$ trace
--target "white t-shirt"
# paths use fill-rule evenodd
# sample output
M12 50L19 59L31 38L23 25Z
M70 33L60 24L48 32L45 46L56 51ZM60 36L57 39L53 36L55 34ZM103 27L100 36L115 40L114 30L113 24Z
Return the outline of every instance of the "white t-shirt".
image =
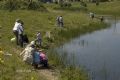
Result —
M62 22L63 22L63 17L59 17L59 21Z
M13 31L16 31L14 30L18 31L18 34L22 34L23 30L23 28L21 24L22 23L15 22L15 24L13 28Z

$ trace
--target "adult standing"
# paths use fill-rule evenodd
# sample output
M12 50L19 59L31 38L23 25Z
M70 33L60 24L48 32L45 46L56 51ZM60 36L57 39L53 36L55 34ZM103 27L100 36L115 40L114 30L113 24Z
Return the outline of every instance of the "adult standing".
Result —
M92 20L95 16L94 13L90 12L89 14L91 19L92 17Z
M61 26L60 25L59 17L61 16L57 16L56 21L57 26Z
M42 42L41 33L38 31L36 35L36 40L35 42L39 48L40 47L42 46Z
M63 23L64 25L63 21L63 17L61 16L59 17L60 27L63 27Z
M19 19L17 19L13 28L13 32L16 38L16 44L21 46L22 48L23 46L22 40L23 30L23 22L21 25L21 20Z
M104 18L102 15L100 18L101 23L102 21L103 23Z
M24 32L23 25L24 25L23 21L20 20L20 26L19 24L18 29L19 33L18 31L19 38L19 42L21 47L23 47L23 30Z
M19 45L18 36L18 28L20 21L21 20L17 19L13 28L13 32L16 38L16 44Z

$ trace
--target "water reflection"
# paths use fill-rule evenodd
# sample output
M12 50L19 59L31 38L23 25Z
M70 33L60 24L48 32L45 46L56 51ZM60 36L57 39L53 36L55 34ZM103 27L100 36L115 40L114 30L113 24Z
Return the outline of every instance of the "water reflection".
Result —
M91 75L91 80L120 80L120 75L119 77L120 72L120 68L119 70L120 64L120 53L119 55L120 49L120 21L110 20L105 20L110 23L111 23L111 26L108 28L103 30L92 32L94 33L83 35L85 36L81 36L72 40L68 43L65 44L57 49L58 52L63 53L70 53L66 55L68 56L68 58L69 64L73 64L84 67L88 70L90 77ZM74 61L70 61L70 58L71 60L74 55Z

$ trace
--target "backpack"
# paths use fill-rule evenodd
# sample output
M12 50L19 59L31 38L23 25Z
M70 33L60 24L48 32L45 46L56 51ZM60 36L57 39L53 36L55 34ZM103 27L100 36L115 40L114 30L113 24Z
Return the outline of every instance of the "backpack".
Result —
M25 34L23 34L22 38L24 43L29 43L29 40L27 35Z

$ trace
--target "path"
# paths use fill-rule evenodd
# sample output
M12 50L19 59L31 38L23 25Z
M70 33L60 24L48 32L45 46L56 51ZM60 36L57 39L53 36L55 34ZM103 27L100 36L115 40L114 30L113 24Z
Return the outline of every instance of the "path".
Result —
M59 72L53 68L52 67L47 69L42 68L36 71L40 74L41 75L47 80L58 80L58 76ZM13 51L17 53L21 53L20 52L20 51L15 49L14 47L13 50ZM20 54L18 54L18 55L19 55Z
M56 74L56 71L51 69L40 69L42 70L38 70L40 75L42 75L48 80L58 80L58 74Z

